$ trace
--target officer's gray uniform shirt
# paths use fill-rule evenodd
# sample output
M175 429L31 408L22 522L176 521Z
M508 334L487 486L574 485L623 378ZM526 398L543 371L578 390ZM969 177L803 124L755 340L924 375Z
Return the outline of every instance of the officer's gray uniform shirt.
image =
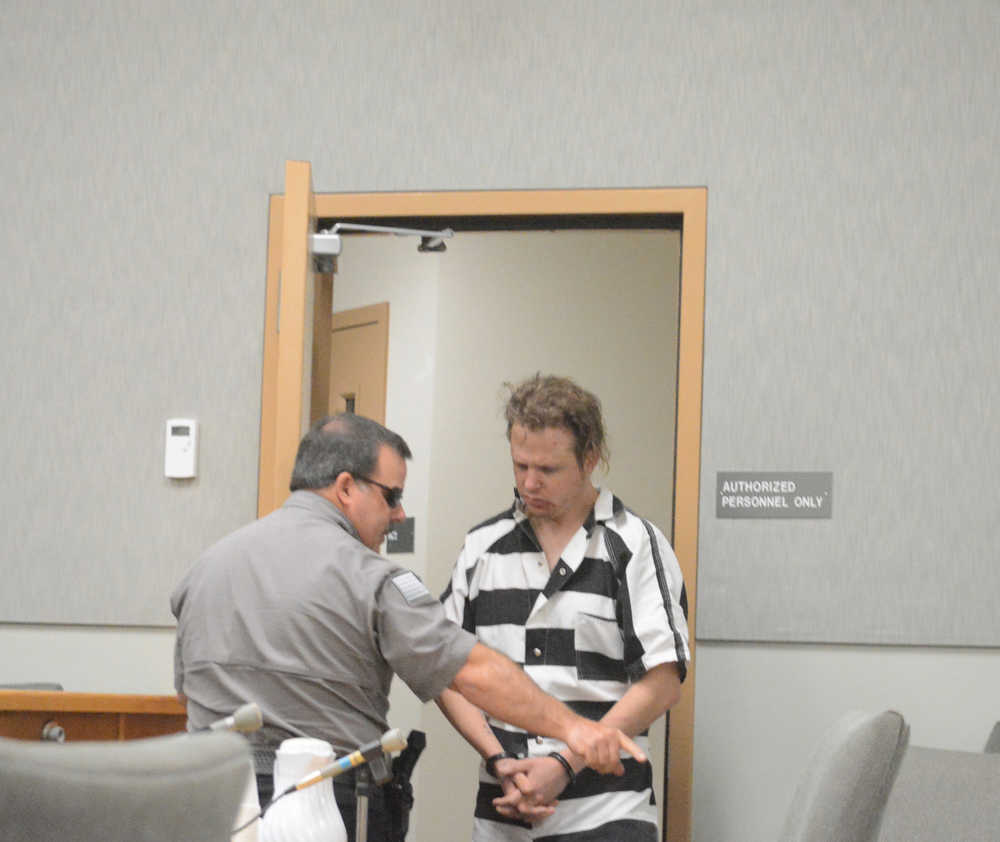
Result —
M395 672L423 702L435 697L446 688L466 661L476 638L446 619L442 607L414 574L365 547L347 518L333 504L312 491L296 491L279 510L231 534L206 551L173 592L170 605L179 622L175 655L175 688L187 697L190 727L204 727L248 701L259 703L266 726L251 739L273 747L288 736L312 736L329 741L339 754L380 737L388 727L388 691Z

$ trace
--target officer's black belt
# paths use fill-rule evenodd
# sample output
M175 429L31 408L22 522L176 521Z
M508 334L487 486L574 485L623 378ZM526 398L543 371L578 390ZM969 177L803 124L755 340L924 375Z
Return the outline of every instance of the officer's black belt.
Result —
M276 750L253 746L253 757L254 769L256 774L272 774L276 755Z

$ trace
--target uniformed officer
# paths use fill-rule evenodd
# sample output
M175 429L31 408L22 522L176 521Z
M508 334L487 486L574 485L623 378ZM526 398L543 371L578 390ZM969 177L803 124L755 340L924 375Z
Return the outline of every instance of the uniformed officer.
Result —
M319 420L300 442L291 483L292 493L281 508L222 539L203 554L171 595L171 608L178 621L174 685L187 706L189 729L205 727L249 700L260 705L265 725L252 736L262 805L270 799L273 752L285 737L308 736L330 741L338 755L379 738L388 728L388 693L394 672L425 702L450 687L481 709L532 732L562 739L599 771L621 773L620 747L641 758L641 750L620 730L577 716L530 681L516 664L475 640L473 636L446 619L441 606L416 575L378 554L384 535L405 516L401 503L410 448L399 435L364 417L346 414ZM354 831L354 782L349 774L334 778L335 795L351 837ZM387 834L384 798L377 788L369 799L368 840L380 842Z

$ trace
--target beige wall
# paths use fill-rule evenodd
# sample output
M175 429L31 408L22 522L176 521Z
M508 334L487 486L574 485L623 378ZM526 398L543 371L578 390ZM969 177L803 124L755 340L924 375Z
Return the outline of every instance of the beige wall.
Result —
M669 534L671 527L678 304L679 236L677 232L623 231L458 233L444 254L418 254L413 240L346 236L335 282L334 310L390 300L388 424L405 435L416 453L408 468L406 510L416 521L415 554L397 558L417 570L436 594L444 590L466 529L511 504L513 482L502 417L502 383L541 371L568 374L599 395L604 405L612 449L611 470L603 480L633 509L655 521ZM393 688L391 721L395 727L424 729L436 758L452 757L450 763L421 764L414 833L417 840L466 839L475 791L477 758L432 705L423 709L397 681ZM662 789L664 724L658 723L651 738L657 781ZM436 818L457 811L446 833Z
M511 505L513 482L502 414L502 382L521 379L540 371L570 375L601 397L611 438L611 469L605 481L629 506L659 523L669 535L672 504L674 411L676 392L679 238L676 232L587 232L488 233L456 237L441 268L429 518L428 579L440 592L446 584L466 530ZM424 715L430 742L448 756L466 759L437 767L434 788L425 788L426 809L432 816L443 817L458 804L474 804L476 758L435 709ZM472 807L451 822L453 839L464 839ZM662 745L654 753L655 768L662 769ZM442 838L422 832L421 839Z

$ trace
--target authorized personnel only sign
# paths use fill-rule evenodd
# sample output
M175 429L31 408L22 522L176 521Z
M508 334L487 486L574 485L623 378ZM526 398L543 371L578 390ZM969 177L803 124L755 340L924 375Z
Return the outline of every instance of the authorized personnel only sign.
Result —
M717 518L832 518L833 472L717 472Z

